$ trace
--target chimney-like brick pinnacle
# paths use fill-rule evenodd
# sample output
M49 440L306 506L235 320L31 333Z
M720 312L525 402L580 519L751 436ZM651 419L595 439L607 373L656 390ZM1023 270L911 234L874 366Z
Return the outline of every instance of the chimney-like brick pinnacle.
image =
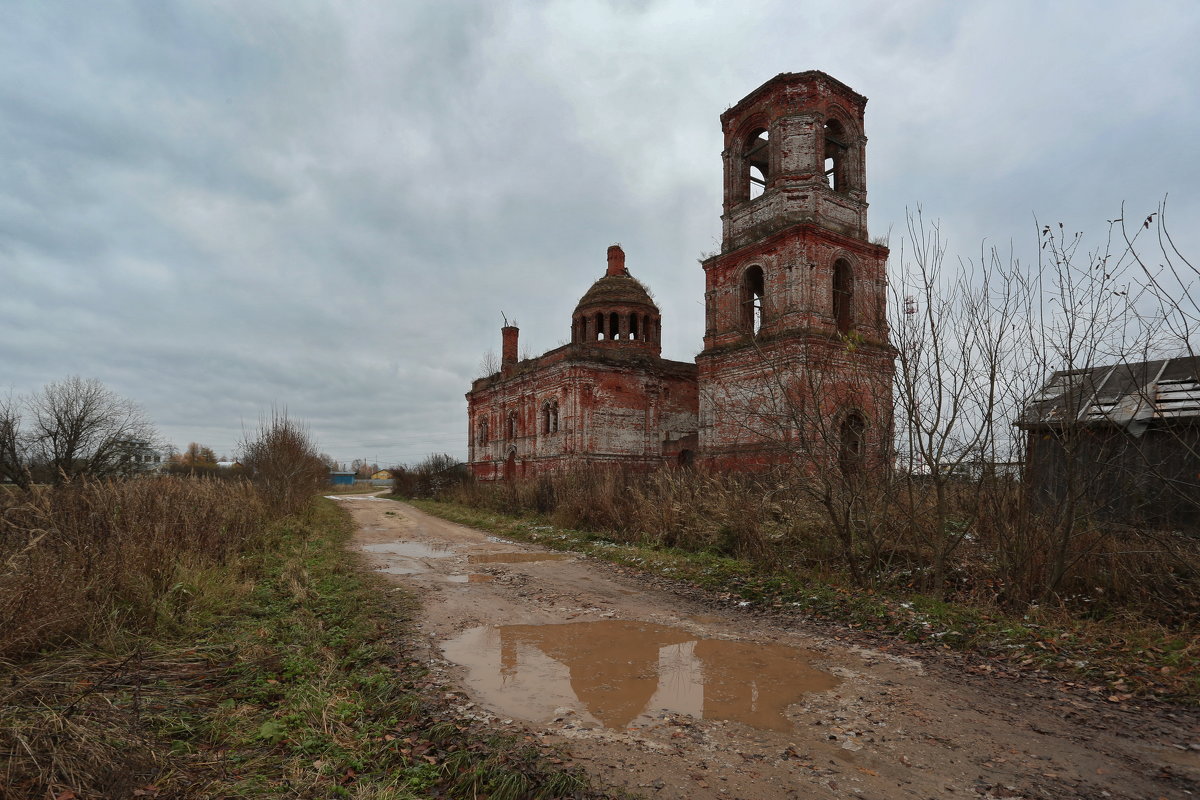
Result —
M502 366L506 367L515 365L518 359L518 346L519 328L511 325L502 326Z
M607 255L608 263L606 276L614 276L627 274L625 266L625 256L624 252L620 246L614 244L608 248Z

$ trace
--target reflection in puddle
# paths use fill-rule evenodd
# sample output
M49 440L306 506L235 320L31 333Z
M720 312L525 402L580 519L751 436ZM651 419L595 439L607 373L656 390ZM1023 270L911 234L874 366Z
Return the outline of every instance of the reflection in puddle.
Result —
M533 719L549 717L557 707L569 706L585 711L608 728L623 728L663 710L701 718L737 721L761 729L787 731L793 727L782 712L808 692L829 690L840 682L835 676L810 666L811 652L787 646L699 638L684 630L651 623L608 620L550 625L522 625L472 628L442 646L447 658L470 668L468 683L482 698L505 714Z
M396 575L410 575L423 573L428 571L420 566L391 566L378 568L375 571Z
M493 575L473 573L471 574L455 574L446 576L447 581L455 583L477 583L493 581Z
M499 552L501 553L472 554L468 556L469 563L523 563L543 561L562 560L566 559L567 555L546 553Z
M430 544L410 541L365 545L361 548L367 552L379 554L387 554L418 558L426 557L433 558L441 558L453 555L449 545L442 543L434 543Z

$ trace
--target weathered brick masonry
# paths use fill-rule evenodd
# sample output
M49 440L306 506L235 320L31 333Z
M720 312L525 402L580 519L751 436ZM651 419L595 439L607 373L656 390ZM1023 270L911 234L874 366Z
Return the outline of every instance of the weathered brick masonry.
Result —
M642 468L697 459L717 468L753 469L797 457L813 466L884 465L889 441L893 363L886 320L886 247L868 241L863 121L866 99L824 73L814 71L777 75L720 117L725 136L722 251L703 262L706 278L704 347L695 365L660 358L660 313L640 283L627 273L621 248L610 247L607 273L582 297L572 317L572 342L538 358L517 362L517 329L505 327L502 371L476 381L468 394L471 467L479 478L499 478L588 462L619 463Z

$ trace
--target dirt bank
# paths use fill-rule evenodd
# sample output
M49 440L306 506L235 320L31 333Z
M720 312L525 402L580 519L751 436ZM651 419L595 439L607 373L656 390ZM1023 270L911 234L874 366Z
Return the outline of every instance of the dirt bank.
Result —
M368 564L419 595L424 607L422 627L432 670L463 689L461 710L566 745L578 762L602 780L652 798L864 797L871 798L1015 797L1034 798L1170 798L1200 796L1200 714L1183 708L1111 704L1047 677L996 677L982 665L955 655L913 657L853 643L855 638L781 617L765 617L693 591L683 594L605 563L507 542L379 498L341 496L360 527L354 541Z

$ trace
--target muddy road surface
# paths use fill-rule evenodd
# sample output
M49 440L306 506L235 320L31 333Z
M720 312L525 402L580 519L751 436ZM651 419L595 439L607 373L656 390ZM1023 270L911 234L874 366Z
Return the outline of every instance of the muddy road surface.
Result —
M368 566L420 597L424 656L437 676L461 688L458 711L563 744L579 764L602 781L650 798L1138 798L1200 798L1200 714L1177 706L1114 704L1046 676L996 677L981 663L954 654L910 656L855 644L853 635L721 601L591 559L510 542L424 514L410 506L369 496L338 496L359 525L353 544Z

